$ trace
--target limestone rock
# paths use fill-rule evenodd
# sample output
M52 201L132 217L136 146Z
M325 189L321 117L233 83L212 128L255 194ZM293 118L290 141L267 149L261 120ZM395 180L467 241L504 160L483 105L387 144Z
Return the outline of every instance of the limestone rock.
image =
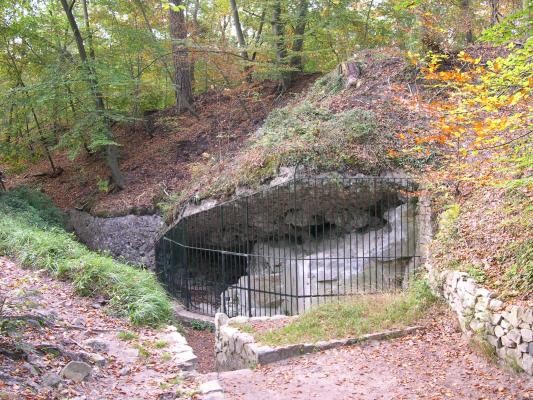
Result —
M512 329L507 333L507 337L511 340L517 344L521 343L521 332L517 329Z
M501 347L501 342L499 337L491 335L487 335L487 341L493 346L497 348Z
M58 374L49 372L45 373L42 377L42 382L43 386L50 387L54 387L58 385L61 381L61 377Z
M523 341L526 342L533 342L533 332L531 329L527 329L521 329L520 331L522 338Z
M493 314L492 313L491 320L491 324L494 325L498 325L502 319L502 315L497 313Z
M527 374L532 375L533 375L533 356L529 354L524 354L522 360L522 367Z
M80 382L86 379L90 374L93 368L88 364L84 362L76 361L71 361L63 368L60 375L64 378L69 379L75 382Z
M494 328L494 332L497 337L501 337L505 335L506 331L499 325L498 325Z
M107 352L109 349L109 343L105 341L93 338L84 341L84 345L90 348L94 351L99 352Z

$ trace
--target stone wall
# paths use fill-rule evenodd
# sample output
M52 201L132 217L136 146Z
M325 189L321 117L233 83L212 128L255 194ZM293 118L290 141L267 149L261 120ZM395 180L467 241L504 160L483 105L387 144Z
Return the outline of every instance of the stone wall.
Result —
M222 313L217 313L215 317L215 357L217 371L228 371L254 367L258 365L263 365L302 355L344 346L348 346L371 340L381 340L395 338L410 334L424 327L416 326L368 334L353 338L334 339L312 343L302 343L273 347L263 345L256 343L253 336L238 329L240 324L252 323L256 321L272 321L282 319L290 319L291 317L280 315L269 317L236 317L229 319L227 315Z
M129 215L117 217L95 217L88 213L76 210L69 210L69 226L83 243L92 249L109 251L114 257L123 258L132 263L154 268L155 264L155 243L156 237L164 225L163 218L157 215Z
M436 292L444 298L457 315L461 328L467 335L476 336L486 341L493 349L498 358L511 365L517 365L527 373L533 376L533 308L519 305L507 305L488 290L480 285L465 272L454 271L450 270L440 271L432 266L429 244L431 240L433 231L430 201L427 196L421 196L420 201L419 226L420 248L423 258L427 261L425 265L431 285Z
M476 334L485 339L493 346L498 357L508 363L515 363L527 373L533 376L533 308L515 305L506 305L488 290L480 286L466 273L455 271L446 271L439 274L439 278L442 283L442 292L449 305L457 314L462 330L471 334Z

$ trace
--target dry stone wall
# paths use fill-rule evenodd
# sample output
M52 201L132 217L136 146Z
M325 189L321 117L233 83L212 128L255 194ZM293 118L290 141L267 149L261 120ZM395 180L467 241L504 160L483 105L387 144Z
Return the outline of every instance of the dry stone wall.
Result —
M474 279L464 272L450 270L440 271L432 265L429 244L432 238L432 229L430 199L426 196L421 196L419 203L420 208L419 221L421 251L432 287L438 294L442 295L449 305L456 312L462 331L469 335L476 335L488 342L493 349L498 358L509 364L518 366L528 374L533 376L533 307L524 305L509 305L497 298L495 294L478 284Z
M488 290L480 286L466 273L455 271L446 271L439 274L439 278L442 283L442 293L452 309L456 312L462 329L466 332L479 335L484 338L493 346L498 357L508 363L517 365L530 375L533 375L533 308L515 305L506 305Z

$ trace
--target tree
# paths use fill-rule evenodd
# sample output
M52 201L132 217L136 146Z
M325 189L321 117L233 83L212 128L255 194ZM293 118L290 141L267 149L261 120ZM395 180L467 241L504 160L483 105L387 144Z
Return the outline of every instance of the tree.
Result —
M104 135L108 142L105 146L106 150L106 158L107 164L110 169L112 178L117 188L122 189L126 186L119 168L118 158L117 145L113 140L113 135L110 129L109 120L106 116L106 110L103 98L99 88L96 71L89 61L82 36L71 7L66 0L60 0L62 6L68 20L71 29L74 36L80 59L85 72L84 76L90 89L98 115L100 122L99 128L103 130ZM83 0L84 12L86 13L86 0Z
M191 67L188 49L185 42L187 39L187 28L185 18L185 9L182 0L172 0L169 9L170 33L172 44L172 54L175 72L174 77L174 84L176 92L176 108L179 113L185 110L193 111L192 107L193 99L191 76Z

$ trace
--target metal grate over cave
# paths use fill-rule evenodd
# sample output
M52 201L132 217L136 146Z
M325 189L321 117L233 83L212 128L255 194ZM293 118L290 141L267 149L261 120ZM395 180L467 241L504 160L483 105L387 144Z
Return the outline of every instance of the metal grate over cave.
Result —
M223 312L231 316L242 315L251 316L292 315L300 313L315 305L353 295L394 291L405 288L416 272L419 263L417 217L417 184L405 178L364 177L305 177L292 180L256 193L236 198L195 214L184 216L160 238L156 246L156 267L158 275L171 294L181 300L188 310L207 315Z

